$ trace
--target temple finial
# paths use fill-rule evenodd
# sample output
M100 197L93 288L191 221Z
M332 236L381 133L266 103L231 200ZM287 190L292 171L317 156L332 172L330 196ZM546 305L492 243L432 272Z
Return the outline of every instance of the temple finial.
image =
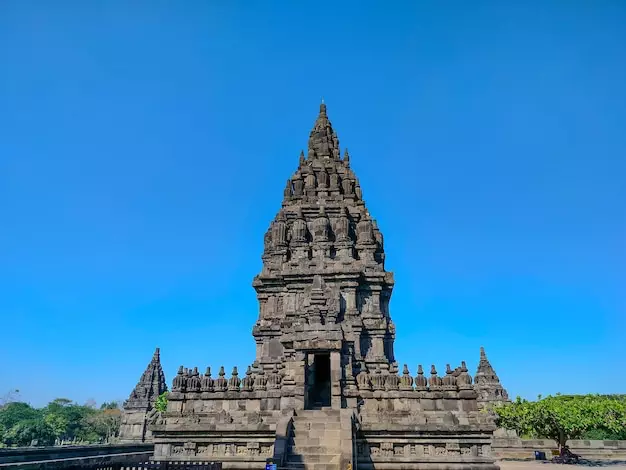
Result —
M308 150L309 160L318 159L329 158L333 160L340 160L339 147L339 141L336 134L333 130L327 115L327 107L323 100L320 105L320 111L309 137Z

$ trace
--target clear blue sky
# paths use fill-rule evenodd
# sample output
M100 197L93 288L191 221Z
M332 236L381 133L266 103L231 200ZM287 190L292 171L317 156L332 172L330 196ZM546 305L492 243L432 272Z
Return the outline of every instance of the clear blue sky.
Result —
M387 266L397 277L390 311L397 325L396 358L414 373L418 363L457 364L464 359L474 371L482 344L510 394L533 398L538 394L626 391L626 27L625 1L448 2L381 2L41 1L0 1L0 393L19 387L23 398L38 406L60 395L80 401L126 398L159 345L169 384L178 365L246 366L255 358L251 328L259 313L251 279L260 271L263 234L280 206L285 181L294 171L323 97L343 148L348 146L369 207L385 235Z

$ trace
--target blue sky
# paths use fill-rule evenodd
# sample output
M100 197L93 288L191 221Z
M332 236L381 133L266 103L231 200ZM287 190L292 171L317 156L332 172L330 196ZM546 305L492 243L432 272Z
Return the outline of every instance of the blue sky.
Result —
M390 311L397 327L396 357L414 373L417 364L457 364L464 359L474 371L482 344L510 394L532 398L541 393L625 392L626 226L626 3L618 1L486 2L319 2L11 1L0 2L0 332L0 393L19 387L23 398L38 406L60 395L81 401L127 398L158 345L169 383L178 365L246 366L255 358L251 329L258 312L251 280L260 271L263 234L280 206L285 180L294 172L323 95L342 148L348 146L366 201L385 236L387 267L397 278Z

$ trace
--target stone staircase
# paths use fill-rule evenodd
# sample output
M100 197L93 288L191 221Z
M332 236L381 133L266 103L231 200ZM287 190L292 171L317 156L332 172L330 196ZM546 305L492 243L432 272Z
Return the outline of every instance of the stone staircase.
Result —
M340 470L340 435L341 427L339 410L322 409L298 411L293 418L293 429L290 437L288 451L284 469L289 470Z

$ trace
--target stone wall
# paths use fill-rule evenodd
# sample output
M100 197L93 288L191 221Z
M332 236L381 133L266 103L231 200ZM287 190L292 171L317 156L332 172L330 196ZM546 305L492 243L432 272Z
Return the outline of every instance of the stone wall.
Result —
M543 451L549 460L552 456L552 452L558 453L558 447L555 441L548 439L522 439L518 437L494 437L492 443L492 450L493 454L496 459L535 459L534 451ZM566 443L572 452L586 459L595 460L626 460L626 441L610 440L571 440Z
M32 470L72 468L81 468L93 465L111 466L111 467L122 464L130 466L148 459L153 455L153 448L150 444L130 445L117 444L119 445L100 445L26 448L8 448L0 449L0 466L4 469L18 468L22 470Z
M381 469L419 464L419 468L436 467L443 464L448 468L466 468L470 465L482 468L496 468L491 450L491 440L495 425L490 416L478 410L474 391L382 391L361 392L362 399L359 416L359 428L356 438L355 447L358 469L372 468Z

